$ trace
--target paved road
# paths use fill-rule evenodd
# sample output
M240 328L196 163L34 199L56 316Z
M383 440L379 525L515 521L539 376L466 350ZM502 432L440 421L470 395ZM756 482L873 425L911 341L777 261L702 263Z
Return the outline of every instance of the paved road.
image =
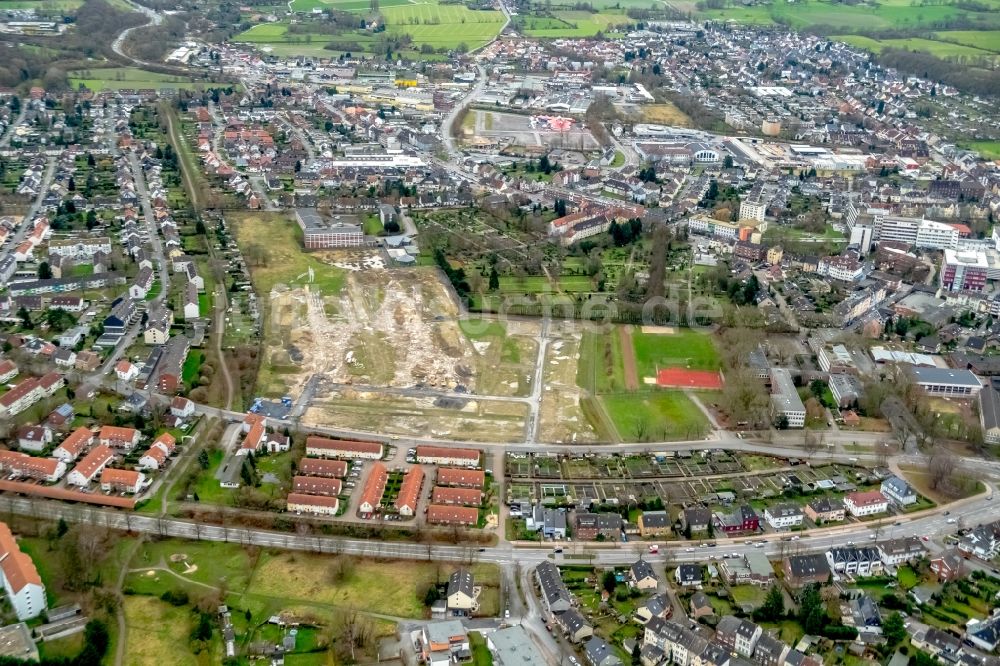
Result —
M27 110L27 102L21 99L21 105L19 114L9 125L6 132L0 140L0 147L8 147L18 126L22 124L25 118Z
M128 156L136 189L147 230L148 239L153 251L153 258L156 263L158 276L161 288L159 294L149 302L150 305L163 303L167 295L170 285L170 269L167 262L159 232L154 219L151 203L144 172L137 156L134 152L130 152Z
M151 26L161 25L163 19L163 15L153 10L138 4L134 3L129 0L123 0L135 11L144 14L149 20L144 24L125 29L118 35L112 44L112 49L115 53L139 66L157 66L162 67L164 63L151 63L135 58L123 51L123 46L125 41L129 35L135 30Z
M0 258L4 258L11 254L25 239L34 226L33 219L41 212L43 200L48 191L54 177L56 163L56 159L50 157L47 161L46 169L43 175L38 194L9 241L0 252Z
M483 66L476 64L478 74L476 83L463 99L459 101L451 111L442 119L441 133L445 149L451 159L456 160L461 159L461 152L457 147L452 131L452 127L459 113L470 105L475 98L485 89L487 82L486 72Z

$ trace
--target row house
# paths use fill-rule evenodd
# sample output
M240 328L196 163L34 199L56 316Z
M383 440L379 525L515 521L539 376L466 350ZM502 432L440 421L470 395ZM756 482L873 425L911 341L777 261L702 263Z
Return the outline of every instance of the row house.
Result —
M883 571L883 564L881 555L878 549L874 547L844 547L830 549L826 554L827 561L834 572L841 573L852 576L864 577L881 575Z

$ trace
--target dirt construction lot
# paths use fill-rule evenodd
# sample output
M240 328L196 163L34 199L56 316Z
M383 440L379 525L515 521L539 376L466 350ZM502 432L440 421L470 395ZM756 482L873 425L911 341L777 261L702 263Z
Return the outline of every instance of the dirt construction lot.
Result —
M457 308L433 270L375 270L349 271L339 294L323 296L306 285L291 287L276 285L271 294L261 392L266 395L298 395L309 376L318 373L333 383L405 387L419 384L444 389L470 385L474 379L476 351L456 324Z
M583 411L580 403L582 391L577 383L578 361L582 334L573 323L550 326L550 341L546 353L541 403L539 440L547 442L594 442L600 440Z

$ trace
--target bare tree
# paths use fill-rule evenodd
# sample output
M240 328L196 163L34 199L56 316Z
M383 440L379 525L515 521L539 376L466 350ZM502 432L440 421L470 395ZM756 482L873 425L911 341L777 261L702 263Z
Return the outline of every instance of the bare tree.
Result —
M357 650L363 650L369 646L374 637L374 629L371 619L359 613L355 609L351 608L340 613L337 618L334 625L340 639L337 643L348 650L352 662L357 662Z
M951 451L939 446L935 448L928 460L929 484L932 490L944 489L948 485L948 481L954 472L957 466L957 460L955 456Z

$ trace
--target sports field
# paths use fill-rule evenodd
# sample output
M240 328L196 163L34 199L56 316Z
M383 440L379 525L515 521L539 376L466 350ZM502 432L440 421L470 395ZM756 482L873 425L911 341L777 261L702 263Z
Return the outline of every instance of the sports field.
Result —
M676 439L694 439L703 437L710 425L698 406L681 391L656 391L647 393L605 395L600 398L622 441L656 441Z
M720 365L719 357L710 334L688 329L675 329L673 333L665 335L634 330L632 336L640 382L647 377L655 377L657 368L670 367L677 367L700 370L717 370Z
M214 84L204 81L193 81L188 78L166 74L145 71L137 68L127 67L118 68L89 69L70 72L69 79L70 86L75 89L82 85L93 91L126 89L138 89L149 88L153 89L166 88L192 89L209 87ZM215 84L221 86L227 84Z

